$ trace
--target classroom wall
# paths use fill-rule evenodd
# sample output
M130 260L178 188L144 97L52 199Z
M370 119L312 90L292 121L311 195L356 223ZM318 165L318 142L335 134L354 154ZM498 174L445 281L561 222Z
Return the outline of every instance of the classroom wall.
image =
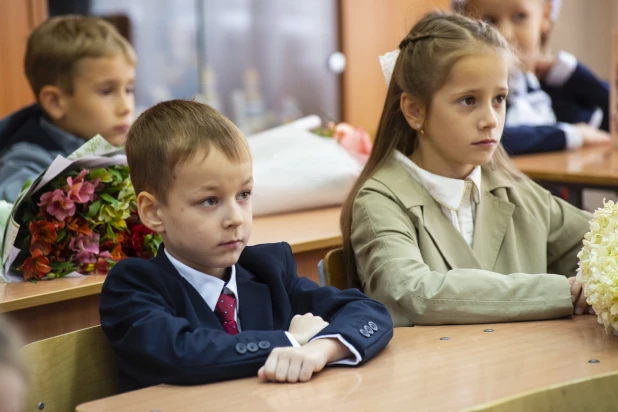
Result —
M610 40L609 35L613 27L618 27L618 0L562 0L562 7L557 24L550 40L550 47L551 51L565 50L577 56L582 62L588 66L599 76L605 79L609 78L610 52Z
M16 1L0 0L0 118L34 101L33 96L24 73L23 62L27 38L31 30L47 18L47 5L46 0L20 0Z

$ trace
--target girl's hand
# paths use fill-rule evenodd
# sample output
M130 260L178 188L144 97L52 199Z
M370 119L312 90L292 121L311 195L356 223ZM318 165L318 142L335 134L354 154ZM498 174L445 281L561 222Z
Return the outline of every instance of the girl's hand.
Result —
M576 315L591 314L595 314L593 308L587 304L584 292L581 284L577 282L575 277L568 278L571 289L571 294L572 302L574 306L574 312Z

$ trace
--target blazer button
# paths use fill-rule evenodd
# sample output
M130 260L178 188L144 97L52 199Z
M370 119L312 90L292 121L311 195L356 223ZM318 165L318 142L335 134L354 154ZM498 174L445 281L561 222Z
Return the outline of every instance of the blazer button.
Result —
M247 351L247 347L245 344L241 343L237 343L235 347L236 351L240 354L245 354Z
M258 345L256 343L252 342L251 342L246 345L246 349L250 352L257 352L258 349Z
M370 335L374 334L374 330L370 327L367 325L364 326L365 331L367 331Z
M368 326L375 331L379 330L378 329L378 327L374 322L370 321L369 323L368 321Z
M261 349L265 350L270 348L271 346L270 342L268 341L263 341L265 340L258 342L258 347Z
M369 339L370 335L363 327L363 329L359 329L359 332L364 336Z

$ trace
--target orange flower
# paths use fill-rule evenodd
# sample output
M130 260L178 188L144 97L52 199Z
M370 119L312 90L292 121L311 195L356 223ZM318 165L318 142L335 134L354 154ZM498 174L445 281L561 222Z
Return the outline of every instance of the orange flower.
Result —
M40 250L35 250L32 254L32 256L27 258L19 269L23 274L25 280L33 278L38 279L42 279L45 275L51 271L51 267L49 265L49 260L44 256Z
M85 219L80 217L75 218L71 219L67 226L68 230L78 234L83 234L87 236L92 236L92 228L88 227L88 223Z
M33 257L36 251L41 251L41 255L48 255L50 252L53 244L57 238L57 234L55 226L52 222L42 220L34 222L30 222L29 229L32 235L30 247L30 252Z

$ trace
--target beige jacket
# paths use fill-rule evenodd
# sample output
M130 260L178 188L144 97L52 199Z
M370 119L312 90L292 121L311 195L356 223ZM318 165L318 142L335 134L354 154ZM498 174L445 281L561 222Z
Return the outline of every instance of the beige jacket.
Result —
M481 193L476 215L473 243L470 247L427 192L396 160L392 159L364 184L354 201L351 239L357 262L358 274L367 295L384 303L390 311L395 326L478 323L550 319L572 314L573 310L567 278L575 275L578 263L577 254L582 246L582 240L589 227L590 215L553 196L546 190L526 178L517 181L483 168Z

